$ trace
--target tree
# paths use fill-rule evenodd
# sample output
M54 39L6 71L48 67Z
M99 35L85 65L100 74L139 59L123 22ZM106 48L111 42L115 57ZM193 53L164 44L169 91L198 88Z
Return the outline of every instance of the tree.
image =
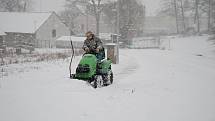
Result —
M158 16L168 16L173 17L175 18L176 30L177 33L180 33L180 28L181 24L180 19L181 21L181 15L185 16L184 15L184 10L179 9L184 7L181 5L183 5L182 0L178 1L180 0L166 0L161 2L161 7L158 13ZM183 14L181 14L181 11L183 11Z
M100 29L99 31L100 23L99 25L100 21L101 14L105 6L105 3L103 1L105 0L66 0L69 2L76 3L74 4L79 3L80 3L84 5L85 7L86 5L86 9L85 13L86 12L85 14L90 14L94 16L96 21L96 35L99 36Z
M215 40L215 1L213 1L215 0L211 1L211 24L212 22L211 26L212 24L211 30L214 37L214 42Z
M168 0L162 2L162 8L159 13L159 15L170 16L171 16L175 17L176 21L176 26L177 32L183 32L183 33L189 30L189 29L193 27L189 24L196 25L197 30L195 31L199 32L201 31L200 24L200 19L206 15L203 9L208 12L208 8L205 3L207 2L208 5L208 0ZM191 21L193 18L193 23L190 23L190 19Z
M144 21L145 15L145 6L141 3L140 3L136 0L119 0L120 5L119 8L119 18L120 29L121 39L126 40L135 35L136 36L141 35L143 32ZM104 11L103 11L107 18L107 20L112 20L108 23L111 24L115 25L115 33L118 28L116 28L117 22L117 2L115 1L116 2L112 2L105 6Z
M181 31L185 32L186 30L185 18L184 7L183 0L180 0L180 3L181 13L182 18L183 30Z
M210 0L208 0L208 31L210 31L210 26L211 28L210 24L211 26L211 5L212 1Z
M179 33L179 29L178 16L177 4L176 0L174 0L174 4L173 2L174 6L175 17L176 23L176 27L177 33Z
M64 10L60 12L60 16L64 23L69 27L71 31L75 32L74 27L75 29L74 25L75 26L73 21L74 21L75 18L79 16L80 15L85 13L82 13L76 5L77 3L74 1L67 0L65 6L65 10Z
M108 4L104 9L103 12L105 14L104 18L105 16L104 22L111 26L113 29L114 27L114 31L112 32L117 33L117 2L111 2L109 3Z
M200 10L201 10L203 15L204 13L206 17L207 15L208 22L207 20L208 24L208 33L211 29L211 25L212 15L212 8L213 0L202 0L200 1L199 2L200 6Z
M30 0L0 0L0 9L1 11L16 12L25 12L30 10L31 8L32 10L32 1Z
M199 0L195 0L195 23L197 23L197 31L199 34L200 30L200 17L199 13L200 15L199 10Z
M99 35L100 29L99 31L100 23L99 25L100 21L100 17L101 13L102 12L104 7L101 3L101 0L91 0L91 4L89 1L89 5L92 6L93 12L94 17L95 15L96 23L96 35L99 36Z

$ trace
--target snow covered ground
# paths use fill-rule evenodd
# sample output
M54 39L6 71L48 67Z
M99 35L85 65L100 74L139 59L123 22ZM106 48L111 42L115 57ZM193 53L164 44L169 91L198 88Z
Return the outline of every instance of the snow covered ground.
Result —
M69 59L63 60L23 64L7 65L11 68L23 69L22 71L13 73L0 79L0 121L215 121L215 53L215 49L207 40L207 36L199 37L177 38L171 40L171 47L167 50L155 50L151 49L141 50L132 50L126 49L120 50L120 65L113 65L114 73L114 84L108 87L98 89L94 89L84 82L76 80L70 80L68 77L68 71ZM73 65L74 70L80 58L80 57L76 57Z

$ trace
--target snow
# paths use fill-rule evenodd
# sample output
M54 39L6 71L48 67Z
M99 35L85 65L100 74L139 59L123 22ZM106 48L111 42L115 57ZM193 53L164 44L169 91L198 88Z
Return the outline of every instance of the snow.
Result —
M53 13L49 12L43 12L38 13L36 12L32 13L22 12L0 12L0 26L3 31L8 32L28 33L35 33L35 31L39 29L39 28L48 18Z
M108 43L104 45L108 46L116 46L118 44L114 43Z
M86 37L82 37L70 36L63 36L59 38L58 37L57 41L71 41L71 40L75 42L85 42L83 41L87 38Z
M2 31L0 29L0 36L3 35L7 35Z
M100 33L99 35L99 39L100 38L104 40L111 40L111 35L115 35L117 34L109 33Z
M202 36L200 37L172 38L170 49L166 50L140 49L124 49L120 50L120 65L113 65L114 77L114 84L105 88L95 89L83 82L78 80L72 80L68 78L68 71L69 59L63 60L42 62L36 63L7 65L11 68L17 68L17 72L4 77L0 81L0 121L87 121L174 121L215 121L215 74L214 76L215 68L215 48L207 40L208 36ZM76 56L72 66L74 71L81 57ZM27 69L20 72L18 72L21 67Z

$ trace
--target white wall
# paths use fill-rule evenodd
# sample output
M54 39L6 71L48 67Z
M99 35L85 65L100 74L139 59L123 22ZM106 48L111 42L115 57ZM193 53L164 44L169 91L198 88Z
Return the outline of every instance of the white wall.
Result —
M70 35L70 33L69 29L66 25L62 23L58 16L54 13L53 13L43 25L37 30L36 34L36 38L38 41L38 47L55 47L55 40L60 37L62 36L66 36ZM53 38L52 35L52 30L56 29L54 30L56 30L56 37Z

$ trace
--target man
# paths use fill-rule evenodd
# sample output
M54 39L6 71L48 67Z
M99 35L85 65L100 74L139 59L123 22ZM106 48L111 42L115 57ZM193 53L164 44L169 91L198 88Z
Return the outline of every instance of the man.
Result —
M101 60L105 58L105 54L103 46L102 41L98 38L90 31L86 33L86 37L87 37L85 41L84 42L83 49L86 53L95 54L99 61L100 60Z
M103 47L102 44L102 42L99 38L95 37L95 35L90 31L86 33L86 37L87 37L85 41L84 42L83 48L86 53L99 53L100 49L101 51Z

